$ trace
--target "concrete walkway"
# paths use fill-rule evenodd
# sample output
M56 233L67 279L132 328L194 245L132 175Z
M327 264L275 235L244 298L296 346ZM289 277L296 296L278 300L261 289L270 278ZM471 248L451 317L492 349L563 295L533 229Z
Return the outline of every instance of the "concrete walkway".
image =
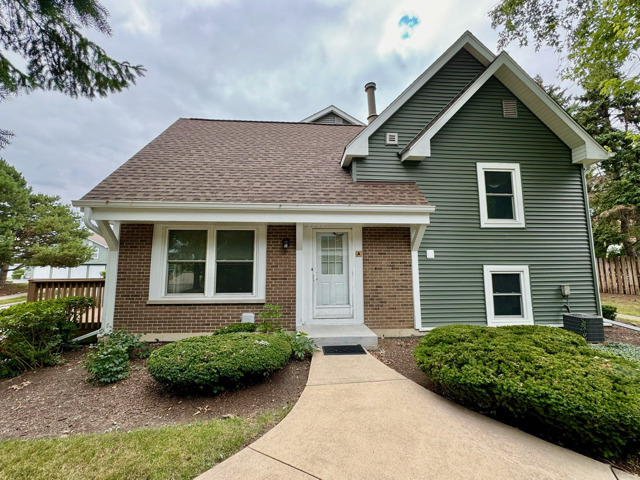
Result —
M317 352L313 359L307 386L297 404L283 421L251 445L202 475L200 479L443 479L539 479L622 480L638 478L617 470L615 474L609 466L542 440L456 405L412 382L386 366L370 355L350 356L326 356Z

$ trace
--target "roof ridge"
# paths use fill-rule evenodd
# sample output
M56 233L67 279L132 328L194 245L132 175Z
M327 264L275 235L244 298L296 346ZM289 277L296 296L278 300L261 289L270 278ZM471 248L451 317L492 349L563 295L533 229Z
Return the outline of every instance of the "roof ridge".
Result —
M340 124L325 124L305 122L283 121L259 120L246 120L224 119L211 119L207 118L187 117L179 117L180 120L205 121L212 122L226 122L249 123L260 123L283 124L311 125L318 126L341 127L353 127L364 128L364 125Z

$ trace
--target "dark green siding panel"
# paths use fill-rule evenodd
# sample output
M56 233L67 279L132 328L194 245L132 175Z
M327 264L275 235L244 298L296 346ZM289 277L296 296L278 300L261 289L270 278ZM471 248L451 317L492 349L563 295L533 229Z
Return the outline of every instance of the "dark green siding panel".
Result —
M369 155L379 161L385 159L392 165L398 161L398 152L403 148L457 95L486 68L466 51L462 49L409 100L383 125L369 138ZM355 181L365 181L378 179L379 170L371 170L367 163L354 162L352 169L352 175ZM399 133L399 146L393 146L385 145L386 133ZM387 180L393 180L396 171L392 168L386 171Z
M432 327L455 322L486 324L483 265L529 265L534 315L537 324L557 324L561 321L563 300L560 294L560 284L571 284L571 306L573 311L596 313L597 308L588 232L588 220L584 199L580 167L571 163L571 151L518 100L518 118L502 118L502 98L515 98L497 79L492 77L431 141L432 156L422 161L405 164L374 154L358 162L358 179L371 181L398 180L414 180L436 210L426 231L419 254L422 315L423 327ZM520 164L526 224L524 229L480 229L479 201L476 162L516 162ZM426 260L426 249L435 249L435 259Z

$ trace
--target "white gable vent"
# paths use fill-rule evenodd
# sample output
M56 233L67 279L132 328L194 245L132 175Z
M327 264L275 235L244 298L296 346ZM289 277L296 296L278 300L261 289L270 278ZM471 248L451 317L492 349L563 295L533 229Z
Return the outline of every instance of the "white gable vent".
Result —
M517 104L515 99L502 99L503 117L506 118L517 118L518 116L517 108Z
M399 142L398 137L398 133L386 133L386 145L398 145Z

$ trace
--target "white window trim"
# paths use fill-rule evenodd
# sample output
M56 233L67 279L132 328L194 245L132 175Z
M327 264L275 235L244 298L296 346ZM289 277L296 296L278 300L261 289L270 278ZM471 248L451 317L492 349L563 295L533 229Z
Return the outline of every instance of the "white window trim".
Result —
M477 172L480 214L480 224L481 228L525 228L525 221L520 168L519 163L477 163ZM487 200L485 178L484 172L489 171L511 172L514 203L514 219L488 219Z
M533 325L534 321L532 305L528 266L524 265L483 265L484 277L485 297L487 320L487 326L518 325ZM523 317L500 316L496 316L494 311L492 273L512 273L520 275L523 313Z
M154 228L150 273L149 304L168 304L228 303L264 303L266 298L266 226L217 224L156 224ZM170 230L207 230L207 240L205 282L205 292L201 294L166 294L168 234ZM238 293L215 294L215 285L216 256L215 245L215 236L217 230L251 230L255 232L254 251L254 282L252 294Z

